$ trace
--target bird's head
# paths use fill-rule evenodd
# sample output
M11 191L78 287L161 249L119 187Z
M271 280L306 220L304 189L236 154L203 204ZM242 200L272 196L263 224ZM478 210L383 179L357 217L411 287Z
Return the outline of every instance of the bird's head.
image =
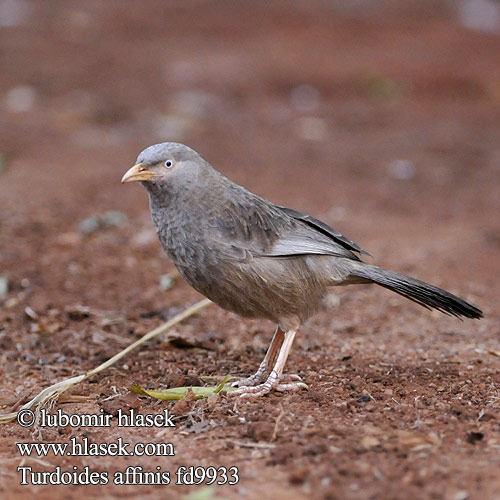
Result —
M149 191L155 188L176 184L183 184L192 183L198 176L202 170L210 168L206 162L200 155L190 148L182 144L170 142L158 144L149 147L140 153L137 159L136 164L127 171L122 178L121 183L136 182L141 182Z

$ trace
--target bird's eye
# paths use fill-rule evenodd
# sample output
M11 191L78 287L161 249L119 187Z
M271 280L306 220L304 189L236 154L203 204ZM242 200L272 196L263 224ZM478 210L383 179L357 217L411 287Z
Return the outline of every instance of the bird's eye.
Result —
M173 166L173 162L171 160L167 160L164 164L166 168L171 168Z

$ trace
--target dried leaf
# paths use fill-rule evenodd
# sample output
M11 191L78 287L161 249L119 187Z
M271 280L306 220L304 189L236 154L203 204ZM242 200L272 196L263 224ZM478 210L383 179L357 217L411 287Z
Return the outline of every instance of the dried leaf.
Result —
M374 436L366 435L361 440L361 445L365 448L367 449L375 447L379 445L380 445L380 441Z
M7 276L3 275L0 275L0 300L5 300L7 297L9 289L9 282Z
M195 399L201 399L209 396L213 394L217 394L222 391L229 392L237 389L234 387L225 385L229 376L226 376L218 386L209 386L205 387L199 386L192 386L178 387L161 390L146 390L140 387L136 384L134 384L129 388L134 394L145 395L162 400L179 400L184 398L190 390L195 394Z
M168 339L168 343L172 346L178 348L198 348L208 350L215 350L216 344L205 339L188 338L184 336L176 335L172 334Z

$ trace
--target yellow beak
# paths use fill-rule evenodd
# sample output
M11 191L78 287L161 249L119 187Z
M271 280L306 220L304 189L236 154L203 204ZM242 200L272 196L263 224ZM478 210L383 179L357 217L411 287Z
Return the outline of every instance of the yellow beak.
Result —
M135 182L142 181L147 181L164 176L160 173L154 172L150 170L142 164L138 163L129 169L124 175L121 180L121 183Z

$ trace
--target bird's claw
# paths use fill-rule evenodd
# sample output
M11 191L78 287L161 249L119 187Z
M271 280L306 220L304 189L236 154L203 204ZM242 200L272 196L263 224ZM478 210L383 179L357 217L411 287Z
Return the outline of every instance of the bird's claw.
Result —
M297 374L289 374L278 376L273 372L271 373L265 382L254 386L245 385L239 386L237 390L228 392L229 395L239 396L243 398L253 398L262 396L274 390L281 392L290 392L302 389L308 389L308 387Z
M255 386L262 382L266 379L265 374L266 373L261 373L257 372L249 377L237 380L236 381L231 383L231 386L236 387L250 387Z
M235 381L230 384L232 387L236 387L240 388L245 387L254 387L259 385L266 381L268 377L267 378L264 372L260 373L258 372L248 377L241 379ZM282 384L292 382L302 382L302 378L296 374L282 374L279 379L279 383Z
M309 390L309 389L308 385L303 382L287 382L289 383L281 384L281 383L276 386L275 390L281 392L291 392L296 391L302 389Z

